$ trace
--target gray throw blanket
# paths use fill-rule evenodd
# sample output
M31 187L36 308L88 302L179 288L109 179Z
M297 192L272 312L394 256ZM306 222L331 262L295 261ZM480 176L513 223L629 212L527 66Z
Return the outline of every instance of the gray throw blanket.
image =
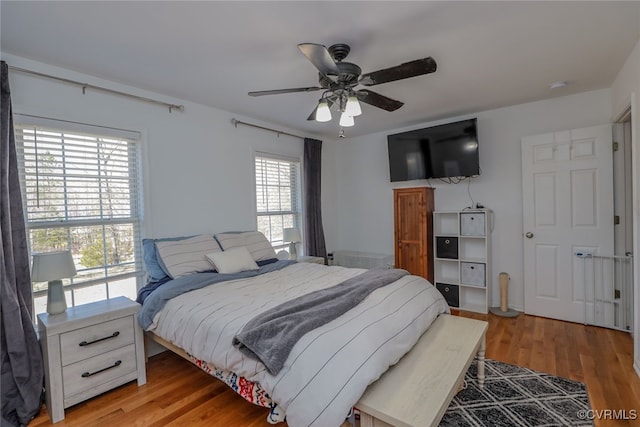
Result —
M233 339L233 345L246 356L262 362L270 374L277 375L295 344L306 333L327 323L343 314L360 303L372 292L395 281L408 274L406 270L394 269L372 269L329 288L316 291L295 298L258 315L248 322L242 330Z

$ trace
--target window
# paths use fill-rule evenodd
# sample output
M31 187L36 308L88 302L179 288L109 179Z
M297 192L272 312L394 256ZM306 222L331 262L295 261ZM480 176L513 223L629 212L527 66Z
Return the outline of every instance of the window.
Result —
M136 297L138 278L141 274L140 226L139 137L137 133L42 119L46 125L21 123L17 115L15 131L28 238L31 253L70 249L78 273L74 278L63 279L67 304L72 306L119 296ZM33 283L35 314L46 311L46 295L47 283Z
M257 222L257 229L265 235L276 251L288 247L288 242L283 242L283 228L300 227L301 210L300 183L299 175L300 161L296 159L289 159L262 153L256 153L255 162L256 192Z

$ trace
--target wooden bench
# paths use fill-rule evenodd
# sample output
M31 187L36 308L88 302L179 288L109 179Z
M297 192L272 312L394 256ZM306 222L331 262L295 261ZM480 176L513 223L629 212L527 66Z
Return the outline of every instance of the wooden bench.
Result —
M416 343L415 347L376 381L370 385L356 405L361 412L360 423L361 427L418 427L437 426L451 401L463 383L465 375L475 355L478 354L478 377L481 387L484 381L485 334L487 329L487 322L448 315L441 315Z

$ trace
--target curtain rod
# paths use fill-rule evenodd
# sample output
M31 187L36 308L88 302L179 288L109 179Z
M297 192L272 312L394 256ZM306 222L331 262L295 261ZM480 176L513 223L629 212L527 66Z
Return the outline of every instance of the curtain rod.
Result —
M126 97L155 104L162 105L169 108L170 114L174 108L182 112L184 111L184 105L178 105L152 99L115 90L94 85L73 80L50 75L30 70L12 66L7 67L13 71L34 75L67 83L80 86L84 95L87 88L93 89Z
M305 139L305 137L286 132L261 126L246 122L240 121L234 118L230 122L237 128L238 124L244 125L256 128L273 132L278 134L278 136L281 134L290 136L302 139Z

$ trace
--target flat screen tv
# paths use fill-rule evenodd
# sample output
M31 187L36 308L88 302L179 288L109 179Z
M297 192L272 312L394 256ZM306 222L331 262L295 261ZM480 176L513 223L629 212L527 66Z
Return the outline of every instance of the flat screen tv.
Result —
M434 178L464 177L480 175L476 118L391 135L387 135L390 173L390 181L404 181Z

